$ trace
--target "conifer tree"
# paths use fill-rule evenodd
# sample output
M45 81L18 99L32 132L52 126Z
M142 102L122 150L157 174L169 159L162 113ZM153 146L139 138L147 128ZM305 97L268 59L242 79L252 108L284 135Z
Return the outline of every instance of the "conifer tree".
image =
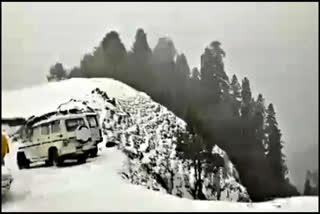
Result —
M279 128L278 129L278 124L276 120L276 116L274 108L272 104L269 104L267 111L266 128L266 133L268 138L267 142L268 146L267 153L268 151L267 157L271 167L272 172L275 177L278 181L282 181L284 180L287 173L287 166L286 166L284 157L285 157L282 152L283 145L283 141L281 139L281 132Z
M250 110L252 101L252 97L250 85L249 80L245 77L242 82L242 87L241 93L242 101L241 114L242 118L248 119L249 117Z
M189 79L190 72L190 68L188 64L187 60L184 54L178 54L176 60L175 72L177 72L178 80L181 80L185 85L186 80Z
M190 79L193 80L200 80L200 73L197 67L194 67L191 72L191 76Z
M143 63L148 62L151 58L152 52L147 41L147 36L143 29L139 28L136 33L135 40L135 41L132 48L132 52L134 55L137 61L142 64Z
M139 28L136 33L135 38L135 40L131 51L128 53L129 57L130 69L130 73L132 73L130 80L129 78L131 85L132 83L135 88L142 90L147 90L153 87L156 82L156 79L153 74L151 65L152 53L151 49L147 41L147 36L143 29Z
M48 81L55 80L55 81L59 81L67 78L67 74L66 71L61 63L56 63L56 64L50 67L49 74L47 77Z
M91 78L91 77L95 77L94 74L93 72L92 74L93 62L94 59L92 54L85 54L80 63L80 68L86 77Z
M109 64L112 76L117 78L121 77L125 77L125 66L127 58L127 53L125 48L119 37L118 33L114 31L112 31L106 35L103 39L101 43L101 45L105 54L105 58L108 63Z
M81 77L85 77L85 76L82 70L78 67L73 67L75 68L72 68L68 76L68 78L74 78Z
M231 91L233 95L236 99L240 99L241 97L241 87L240 83L239 83L236 75L235 74L232 76L232 80L230 86L231 84Z
M213 69L214 64L214 60L213 59L212 54L209 48L205 48L205 50L203 54L201 56L201 80L204 84L209 85L213 78L213 73L214 67Z
M223 59L226 55L225 51L221 48L221 43L218 41L213 41L210 45L210 50L213 57L214 64L213 65L213 74L217 75L216 76L228 81L228 77L225 72L224 67Z
M259 94L256 102L255 103L255 108L254 110L255 112L253 121L255 129L256 137L257 141L262 145L266 148L267 144L266 142L264 129L265 123L265 108L264 99L262 95L263 94Z
M307 178L306 178L304 186L304 191L303 195L307 195L305 196L310 195L311 191L311 189L310 180Z
M204 139L197 133L201 133L202 129L202 125L201 118L198 112L191 106L189 106L187 112L186 118L187 126L187 133L178 132L177 135L176 149L178 157L184 160L189 161L194 170L194 180L195 178L194 188L191 194L192 194L195 199L206 199L202 192L202 174L205 168L206 158L208 155L208 146L206 145Z
M165 102L168 104L168 108L172 109L171 102L177 99L176 94L175 85L176 87L176 81L174 77L175 65L175 59L177 52L173 42L170 38L164 37L159 38L158 42L154 49L153 48L152 63L153 67L158 84L156 86L156 96L161 97L160 102Z
M233 99L233 101L231 103L233 111L233 116L238 117L240 116L241 97L241 86L235 74L232 76L232 80L230 85L231 91L231 96Z

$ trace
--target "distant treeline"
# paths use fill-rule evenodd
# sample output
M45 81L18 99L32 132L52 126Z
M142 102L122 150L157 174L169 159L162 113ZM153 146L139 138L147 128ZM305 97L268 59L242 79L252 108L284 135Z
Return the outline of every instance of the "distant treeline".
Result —
M319 195L319 183L318 170L313 171L307 170L305 182L304 187L304 193L302 194L312 196Z
M182 157L197 160L195 164L201 173L201 161L210 161L206 155L200 155L201 151L208 153L215 144L226 151L239 172L242 184L246 186L252 201L261 201L275 197L282 197L299 195L298 191L290 182L287 176L288 172L284 155L282 149L284 143L281 138L281 132L276 119L276 112L272 103L266 106L264 96L260 93L256 98L252 96L249 79L245 77L240 82L235 74L230 78L225 72L223 59L227 56L219 41L213 41L205 49L201 57L201 66L190 69L186 57L183 53L178 53L172 40L168 38L160 38L152 51L149 45L146 34L143 29L137 29L135 40L131 50L126 50L117 32L113 31L108 33L92 53L85 54L81 61L80 66L72 68L70 72L66 71L60 62L50 68L49 80L59 80L76 77L84 77L89 78L103 77L114 78L150 95L152 99L165 106L187 122L189 130L192 136L178 136L180 148L179 153ZM187 148L181 144L181 139L196 143L194 147ZM201 185L201 177L199 176L199 185Z

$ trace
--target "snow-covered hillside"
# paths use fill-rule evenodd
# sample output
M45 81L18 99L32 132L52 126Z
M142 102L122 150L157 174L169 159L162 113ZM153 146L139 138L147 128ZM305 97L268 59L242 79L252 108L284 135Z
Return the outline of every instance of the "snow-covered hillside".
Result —
M119 126L113 119L109 117L104 121L103 125L108 127L106 134L111 135L118 133L116 137L119 141L120 148L129 156L127 167L122 174L125 178L129 179L132 183L146 186L148 188L161 191L164 188L167 193L186 198L192 198L192 192L194 189L194 172L189 161L184 162L178 159L176 155L175 144L176 138L175 134L178 130L186 132L185 127L186 125L184 121L178 118L164 107L152 101L149 97L140 94L134 97L119 101L119 105L123 112L122 115L128 114L129 116L122 119ZM203 174L202 177L204 184L202 190L207 200L247 201L251 201L245 187L238 183L239 179L238 173L226 154L219 147L215 146L212 152L218 155L223 159L225 166L215 173ZM222 194L218 199L218 192Z
M105 134L104 141L100 146L99 156L82 165L75 165L67 163L62 168L49 168L39 167L28 170L18 170L15 161L15 153L17 145L13 145L13 151L8 158L7 165L11 170L15 179L10 193L2 199L2 211L9 211L273 211L299 211L316 211L318 197L284 199L257 204L214 201L198 201L190 200L189 192L192 187L192 171L183 163L175 157L174 132L178 129L184 130L185 123L165 108L154 102L145 94L141 93L122 83L111 79L73 79L16 91L2 92L2 115L7 118L14 117L27 117L55 110L62 103L69 101L64 107L71 105L76 106L80 103L90 106L100 113L100 120ZM248 199L245 188L239 183L237 172L225 153L216 146L212 152L221 154L225 162L223 173L218 174L222 200L228 200L239 201ZM215 199L215 191L211 191L212 177L204 177L205 183L203 191L208 199ZM105 142L111 140L119 144L117 148L105 148Z

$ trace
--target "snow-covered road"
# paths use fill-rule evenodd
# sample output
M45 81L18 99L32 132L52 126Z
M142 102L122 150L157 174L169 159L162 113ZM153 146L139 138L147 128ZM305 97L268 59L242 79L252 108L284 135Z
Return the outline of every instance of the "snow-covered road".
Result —
M89 159L87 163L79 165L70 163L58 168L52 167L37 167L26 170L18 170L16 165L14 151L7 159L6 165L10 168L15 179L10 192L6 195L2 197L2 211L92 211L210 211L250 211L254 212L259 211L318 211L318 197L299 197L288 199L280 199L270 202L246 204L248 203L243 203L208 201L194 201L187 199L183 199L162 193L149 190L142 186L133 185L124 181L118 173L123 164L127 161L123 153L115 148L103 148L104 144L101 144L101 151L99 151L99 156L93 159Z

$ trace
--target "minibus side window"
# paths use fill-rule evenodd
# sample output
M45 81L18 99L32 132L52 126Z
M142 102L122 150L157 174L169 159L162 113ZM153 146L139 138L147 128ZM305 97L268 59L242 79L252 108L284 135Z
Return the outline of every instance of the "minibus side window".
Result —
M60 120L55 120L57 121L53 121L51 124L51 131L52 133L56 133L61 131L60 126Z
M96 116L87 116L87 118L90 128L94 128L98 126L98 125L97 121Z
M28 137L29 139L32 138L33 134L33 129L27 129L26 132L27 139Z
M33 135L35 136L39 136L40 132L40 128L38 125L36 128L35 126L32 130ZM31 135L30 137L32 137Z
M45 124L41 125L41 135L48 135L49 133L49 124Z
M65 121L67 130L69 132L76 130L77 127L81 125L85 125L84 119L82 118L76 118L74 119L69 119Z

